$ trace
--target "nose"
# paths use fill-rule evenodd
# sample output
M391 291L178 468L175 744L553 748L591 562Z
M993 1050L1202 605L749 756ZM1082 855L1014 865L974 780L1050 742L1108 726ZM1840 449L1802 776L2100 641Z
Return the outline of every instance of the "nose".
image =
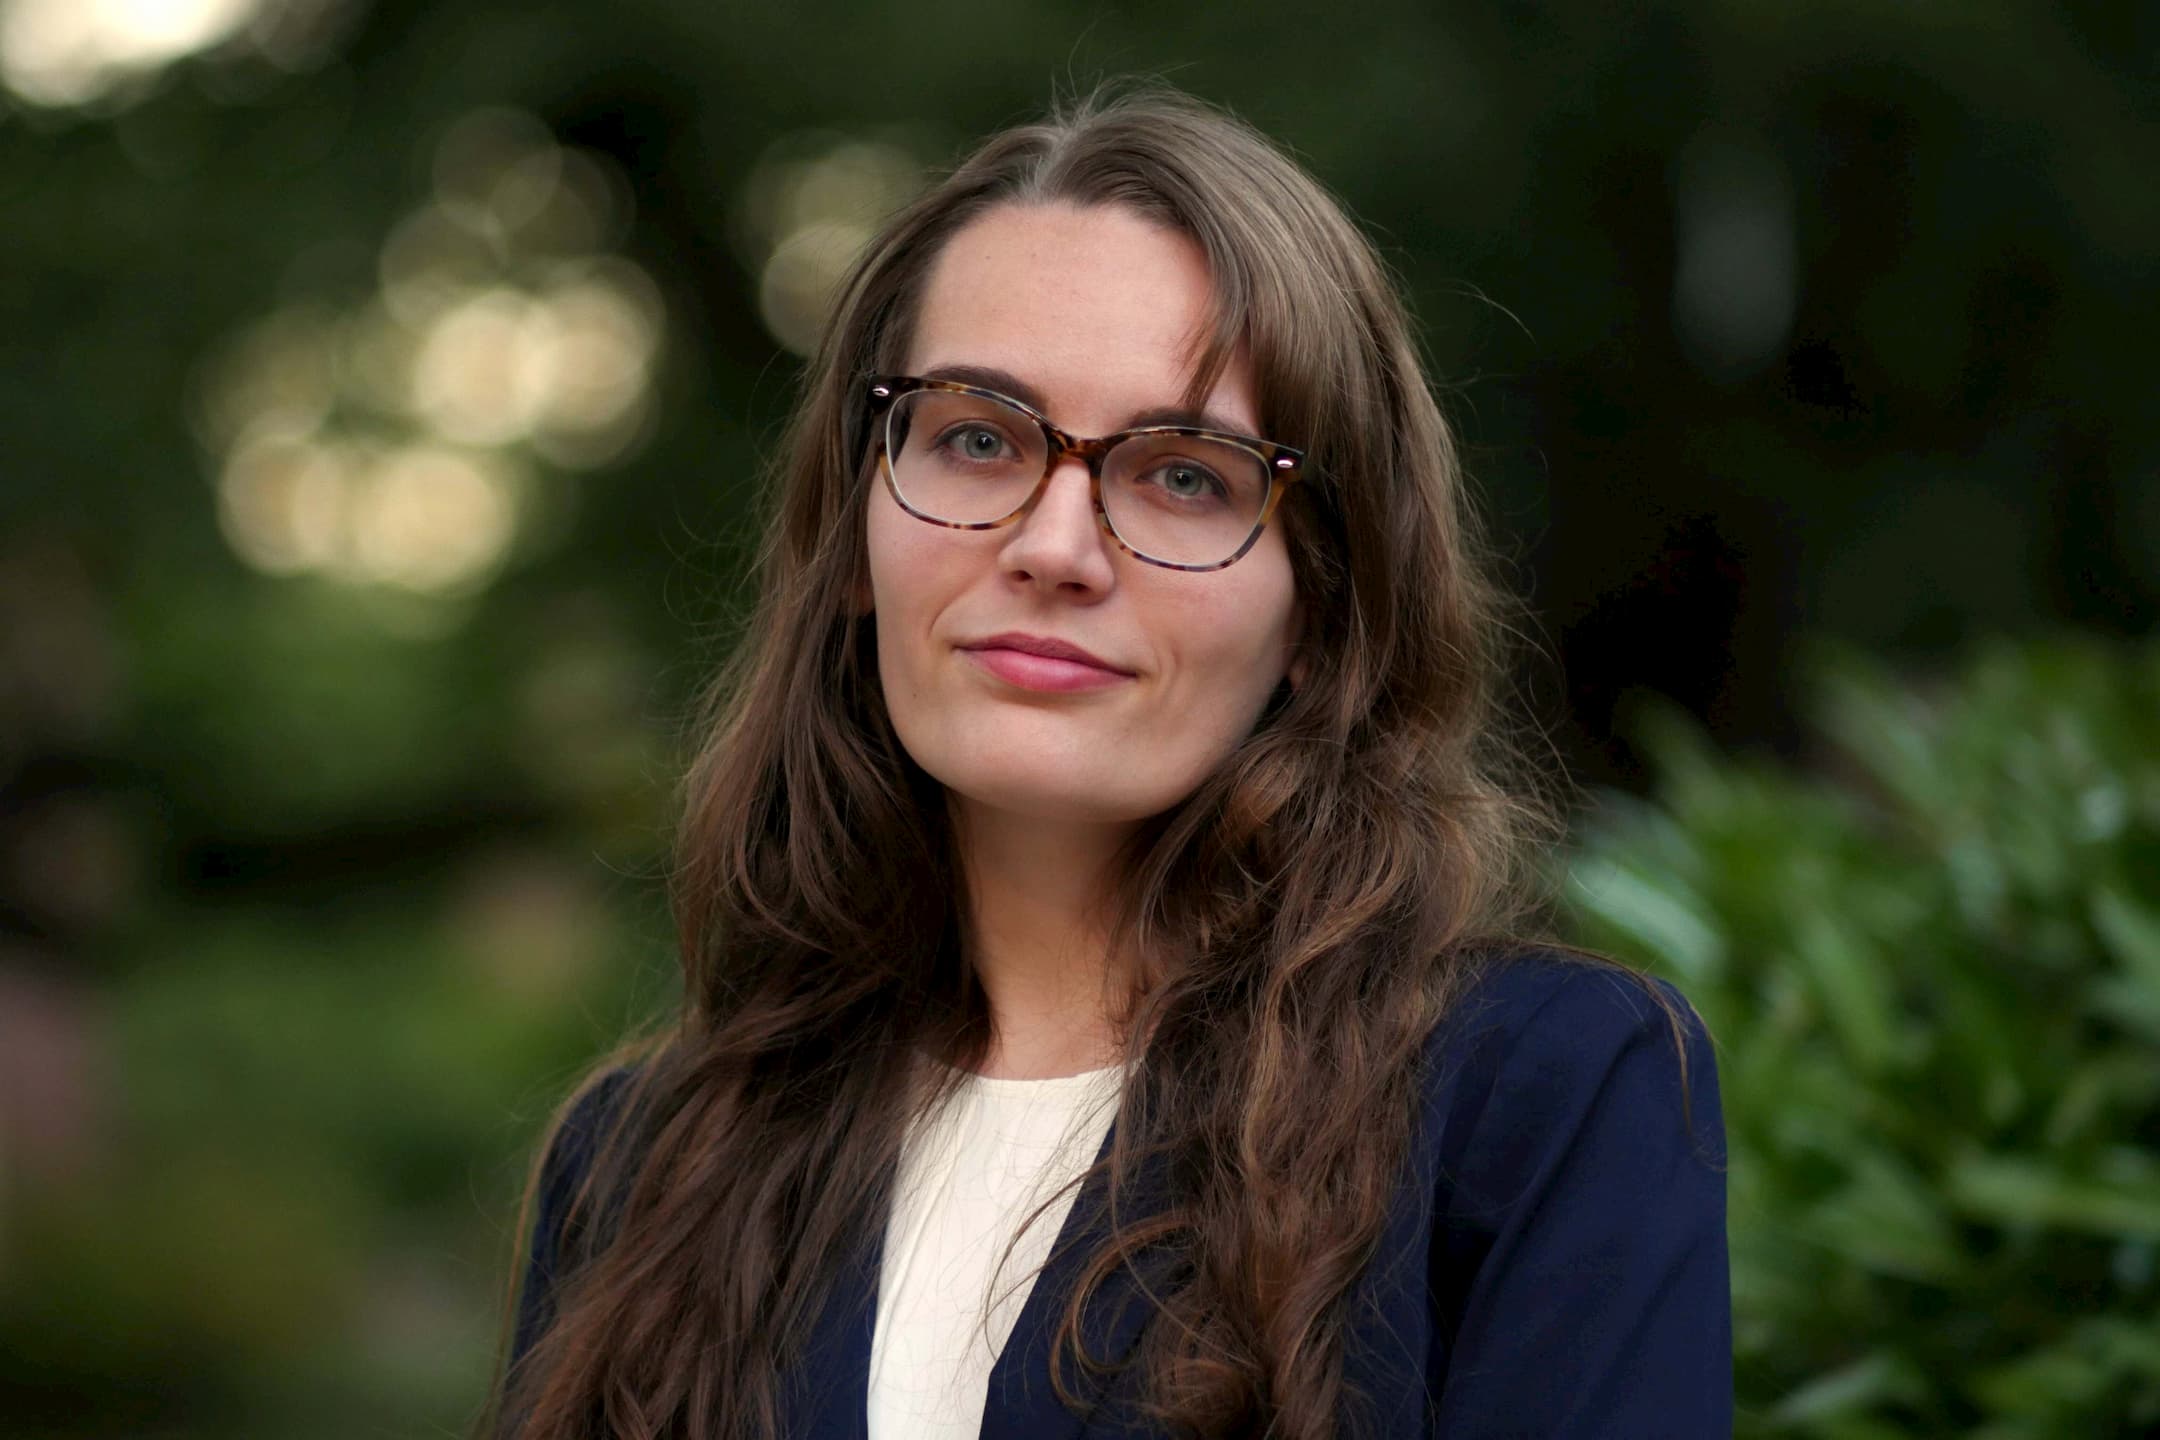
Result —
M1013 527L999 557L1004 570L1012 578L1056 591L1086 594L1106 593L1114 582L1115 572L1109 552L1109 538L1101 527L1094 503L1092 481L1085 463L1069 455L1059 462L1033 507Z

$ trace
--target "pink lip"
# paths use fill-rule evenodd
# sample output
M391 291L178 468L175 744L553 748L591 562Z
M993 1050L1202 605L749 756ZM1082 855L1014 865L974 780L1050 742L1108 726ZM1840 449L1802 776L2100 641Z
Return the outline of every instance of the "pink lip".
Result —
M1132 678L1131 673L1116 668L1082 648L1060 640L1009 631L959 647L970 658L997 677L1022 689L1061 692L1102 688Z

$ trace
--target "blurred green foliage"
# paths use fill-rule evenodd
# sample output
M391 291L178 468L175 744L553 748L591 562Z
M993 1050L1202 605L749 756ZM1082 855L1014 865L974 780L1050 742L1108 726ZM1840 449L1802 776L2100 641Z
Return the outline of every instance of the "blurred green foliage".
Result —
M1716 1036L1729 1133L1737 1363L1746 1434L1863 1440L1960 1435L1996 1440L2145 1435L2160 1427L2160 650L2068 643L1991 646L1962 671L1925 685L1899 681L1848 653L1818 661L1814 716L1827 747L1805 770L1722 759L1670 708L1647 707L1637 721L1662 775L1653 800L1611 799L1583 831L1567 891L1583 939L1662 969L1685 989Z
M495 1314L516 1242L510 1231L535 1129L586 1058L652 1009L662 994L666 928L641 896L602 893L545 850L504 850L466 866L434 895L390 894L314 914L271 907L225 919L175 912L137 936L147 962L101 1000L99 1087L109 1091L94 1154L24 1190L0 1257L0 1435L195 1434L274 1437L440 1433L476 1406L496 1339Z

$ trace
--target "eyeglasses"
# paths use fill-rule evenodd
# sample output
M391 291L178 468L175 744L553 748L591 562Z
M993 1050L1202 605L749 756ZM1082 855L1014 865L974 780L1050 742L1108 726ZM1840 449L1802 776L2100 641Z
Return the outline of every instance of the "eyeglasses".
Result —
M1142 562L1197 573L1228 567L1252 549L1290 484L1300 478L1303 452L1264 440L1204 428L1174 425L1142 427L1095 439L1074 438L1025 404L993 391L957 382L909 377L873 377L869 382L869 411L883 422L876 434L887 488L902 509L924 521L956 529L987 530L1014 523L1037 503L1059 461L1077 456L1089 468L1098 523L1120 547Z

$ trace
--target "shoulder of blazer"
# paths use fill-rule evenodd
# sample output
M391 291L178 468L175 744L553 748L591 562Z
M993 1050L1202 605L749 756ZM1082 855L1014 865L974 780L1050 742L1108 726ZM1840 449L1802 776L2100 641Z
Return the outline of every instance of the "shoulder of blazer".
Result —
M1524 946L1493 955L1428 1038L1423 1058L1423 1097L1427 1107L1428 1137L1448 1144L1468 1136L1482 1116L1502 1071L1537 1076L1545 1087L1595 1087L1618 1055L1648 1051L1671 1059L1669 1077L1676 1115L1686 1115L1706 1151L1722 1152L1722 1122L1717 1110L1715 1064L1711 1037L1683 994L1669 982L1614 963L1556 948ZM1709 1114L1696 1111L1706 1101Z
M591 1078L564 1108L561 1119L547 1141L533 1207L533 1219L517 1301L510 1359L513 1364L531 1348L553 1317L557 1287L577 1257L590 1252L585 1238L593 1233L593 1204L576 1205L599 1151L619 1119L633 1073L627 1066L604 1071Z
M1571 1042L1598 1037L1613 1037L1645 1029L1673 1034L1675 1019L1691 1045L1702 1035L1702 1025L1682 993L1667 981L1620 964L1557 948L1527 946L1496 953L1483 961L1475 979L1451 1007L1427 1041L1428 1060L1460 1064L1477 1052L1505 1051L1521 1043Z

